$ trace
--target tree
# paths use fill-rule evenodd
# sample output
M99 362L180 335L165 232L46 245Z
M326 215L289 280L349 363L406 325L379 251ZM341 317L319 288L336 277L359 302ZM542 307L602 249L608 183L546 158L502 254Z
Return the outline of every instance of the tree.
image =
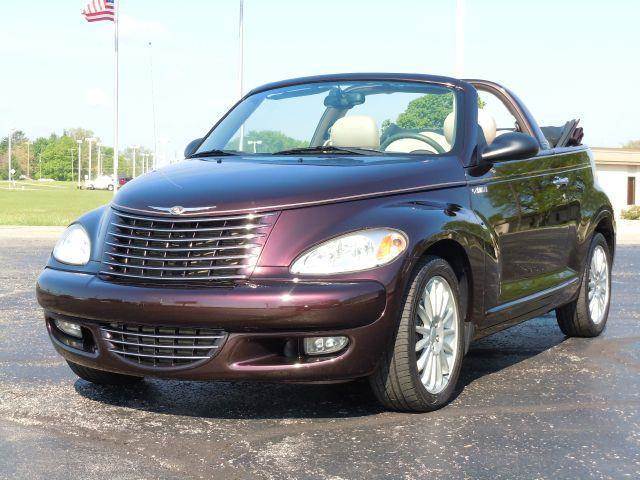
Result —
M63 136L67 136L72 138L75 140L83 140L87 138L94 137L94 133L92 130L84 129L80 127L75 128L68 128L63 131Z
M253 152L253 145L248 142L261 141L262 143L255 146L257 152L262 152L273 153L279 151L295 148L305 147L309 145L309 141L303 141L292 138L279 131L261 130L263 131L251 131L246 134L244 138L244 151L249 152ZM229 142L227 148L237 150L239 145L239 140L236 138Z
M632 140L623 145L623 148L626 149L640 150L640 140Z
M16 171L13 177L17 179L23 172L23 165L26 165L26 143L28 139L23 131L17 130L11 134L12 144L11 167ZM8 179L8 135L0 140L0 179Z
M436 95L432 94L425 95L414 100L409 103L405 111L399 115L396 123L401 128L418 130L427 129L442 129L446 118L453 109L453 93Z
M386 119L382 121L380 129L381 134L384 134L385 131L392 123L390 119Z
M20 175L27 172L27 152L31 160L29 172L32 178L49 178L66 181L77 180L78 162L78 147L77 140L82 140L81 149L82 177L88 174L88 143L83 141L87 138L92 137L97 139L92 146L92 178L98 173L97 143L101 140L91 130L80 128L64 129L62 136L53 133L48 137L40 137L36 139L27 147L28 138L23 131L15 131L12 135L12 166L16 171L14 178L18 179ZM7 153L8 145L8 137L0 139L0 179L6 179L8 175ZM129 148L124 152L120 151L119 170L120 175L131 176L132 171L131 152ZM113 170L113 148L102 146L102 157L103 173L110 175ZM138 151L138 169L136 173L140 173L140 153L150 151L141 147Z
M445 119L453 110L453 93L445 94L428 94L409 102L405 111L399 115L396 122L399 127L407 129L418 130L438 130L443 128ZM478 98L478 108L484 108L485 102Z
M72 180L72 163L77 162L77 145L74 139L66 135L58 138L52 138L38 156L38 160L41 162L39 170L43 178L52 178L56 180Z

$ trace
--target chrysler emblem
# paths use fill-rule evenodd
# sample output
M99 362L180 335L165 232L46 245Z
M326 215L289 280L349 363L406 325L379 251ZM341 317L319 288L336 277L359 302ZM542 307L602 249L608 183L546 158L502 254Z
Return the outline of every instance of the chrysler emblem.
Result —
M172 207L149 206L149 208L159 211L171 214L172 215L180 215L184 213L195 213L210 210L216 209L216 206L200 207L185 207L177 205Z

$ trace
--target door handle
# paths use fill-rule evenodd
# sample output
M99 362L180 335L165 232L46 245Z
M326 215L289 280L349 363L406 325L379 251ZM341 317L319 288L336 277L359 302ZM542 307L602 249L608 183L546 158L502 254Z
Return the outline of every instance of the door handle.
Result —
M568 186L569 182L569 178L565 177L554 177L553 181L552 182L557 188L566 187Z

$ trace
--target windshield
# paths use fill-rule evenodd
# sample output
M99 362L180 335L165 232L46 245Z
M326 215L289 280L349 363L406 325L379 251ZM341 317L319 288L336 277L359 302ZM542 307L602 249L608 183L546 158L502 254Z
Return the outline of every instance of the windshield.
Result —
M350 155L385 154L420 154L436 155L451 152L456 140L456 127L458 123L455 92L451 88L428 83L381 81L353 81L349 82L325 82L296 85L260 92L248 97L236 106L210 133L194 155L219 152L263 155L306 154L334 156L341 153Z

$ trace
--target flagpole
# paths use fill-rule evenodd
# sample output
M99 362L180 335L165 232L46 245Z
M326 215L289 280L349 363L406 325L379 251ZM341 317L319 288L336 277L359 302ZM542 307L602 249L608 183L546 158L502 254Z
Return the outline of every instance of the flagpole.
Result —
M119 99L119 68L118 45L119 21L119 0L114 0L114 82L114 135L113 158L113 166L114 186L113 191L114 197L119 187L118 168L118 135Z
M464 0L456 0L455 11L455 65L454 76L461 78L464 74L464 56L465 22L465 5Z
M238 74L239 92L239 97L243 98L244 68L244 7L244 0L240 0L239 11L239 70ZM244 146L244 125L240 126L239 139L239 146L238 150L242 151Z
M154 151L154 158L157 158L157 151L158 147L157 134L156 107L155 100L154 85L153 62L153 57L152 42L148 42L149 52L150 81L151 90L152 112L153 131Z

